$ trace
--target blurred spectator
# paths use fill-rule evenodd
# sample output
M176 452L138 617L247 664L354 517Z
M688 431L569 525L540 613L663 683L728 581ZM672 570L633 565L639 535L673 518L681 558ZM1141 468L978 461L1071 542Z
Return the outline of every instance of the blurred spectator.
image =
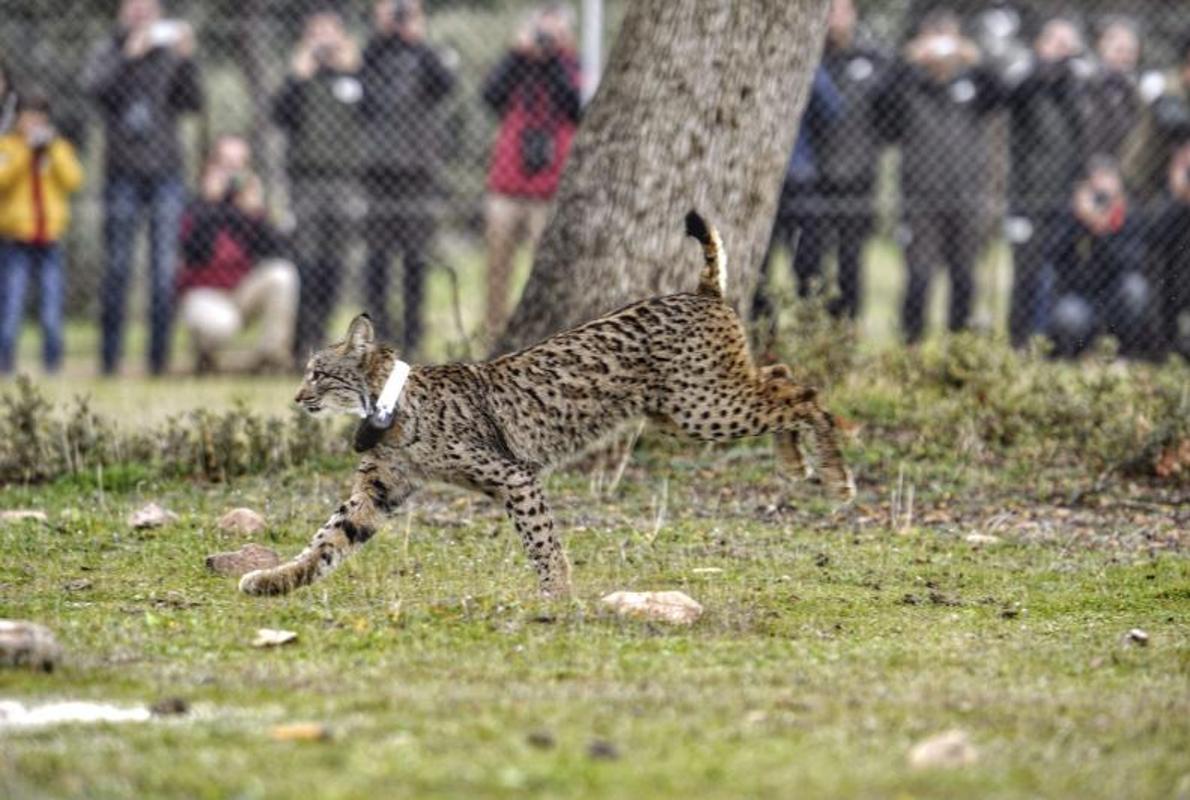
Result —
M149 370L156 375L165 369L168 355L178 223L184 202L183 160L177 122L181 113L198 111L204 102L197 67L193 59L194 35L187 22L162 18L158 0L121 0L116 30L93 48L83 74L83 86L96 103L104 121L106 149L104 190L106 270L101 288L102 368L105 375L116 372L121 355L126 299L137 232L147 215L149 222L150 249L149 262Z
M304 360L307 351L322 346L329 315L336 305L351 229L353 200L358 196L356 174L359 152L358 106L364 94L358 76L359 56L357 47L345 29L341 16L333 10L323 9L309 15L291 61L290 73L273 102L273 119L287 136L287 166L292 210L296 224L294 245L302 282L294 354Z
M1087 147L1090 155L1108 155L1117 159L1121 156L1123 144L1140 119L1141 103L1136 74L1140 55L1140 39L1135 23L1123 18L1114 18L1103 27L1097 42L1098 70L1089 82L1090 110L1094 123L1088 127Z
M70 222L69 198L83 182L83 172L72 145L57 134L50 121L50 103L44 94L30 92L21 97L11 131L0 138L0 276L3 280L3 305L0 320L0 372L9 373L14 367L15 348L24 315L25 292L31 272L35 272L40 288L40 318L43 334L43 365L51 373L60 367L63 349L63 314L64 284L62 254L58 242Z
M1167 186L1167 169L1174 149L1178 142L1190 136L1190 31L1178 47L1179 66L1166 75L1153 75L1153 84L1148 94L1151 98L1141 123L1126 143L1124 154L1124 170L1130 188L1138 201L1146 204L1161 197Z
M908 343L918 342L923 334L926 304L934 270L941 265L947 269L951 284L948 328L953 331L967 326L973 301L973 269L982 244L982 219L987 201L986 181L988 149L983 118L995 97L983 72L975 67L981 55L973 42L962 35L957 15L947 10L937 10L924 17L914 38L907 43L903 56L886 76L874 100L877 130L890 140L899 143L901 151L900 191L903 220L901 235L909 276L902 310L903 332Z
M816 277L820 277L822 250L820 220L824 213L823 202L819 195L820 173L817 151L822 145L830 128L843 114L843 101L826 66L821 64L814 73L806 106L778 200L778 207L768 248L763 261L752 306L752 318L771 317L773 312L766 290L769 268L777 246L783 246L790 253L799 297L808 298Z
M16 112L17 95L11 81L10 72L5 61L0 58L0 134L6 133L11 127L15 120Z
M368 203L365 237L368 251L364 277L365 304L380 338L390 341L393 333L388 310L390 261L397 250L403 259L403 326L400 346L407 355L417 349L422 334L421 311L427 254L434 235L439 191L438 178L442 168L441 149L446 136L438 106L454 87L454 76L437 52L426 43L426 18L419 0L379 0L374 9L376 33L364 51L360 78L363 90L361 109L364 135L363 181Z
M580 115L579 69L574 44L572 11L562 3L540 8L518 32L512 48L486 78L482 98L501 119L493 149L487 183L486 224L488 285L486 323L489 337L498 334L505 320L513 255L522 240L534 249L546 223L549 210Z
M1009 70L1002 85L1001 100L1009 109L1011 134L1008 196L1009 214L1004 230L1013 249L1013 282L1009 312L1009 335L1014 346L1022 346L1030 336L1043 330L1049 301L1044 284L1045 254L1067 208L1074 184L1084 169L1088 153L1087 139L1089 103L1085 74L1090 65L1080 59L1084 49L1082 35L1074 22L1062 16L1047 20L1034 40L1032 61L1022 69Z
M824 213L815 220L820 230L812 234L803 230L803 240L813 240L820 247L819 262L832 243L837 249L838 297L831 302L830 309L834 315L855 319L859 313L861 301L861 260L864 246L873 228L873 197L877 166L882 144L872 118L872 98L888 68L887 60L877 49L856 42L857 18L853 0L834 0L830 14L823 64L842 97L842 115L830 125L821 145L819 191L824 203Z
M1190 137L1179 144L1170 161L1167 197L1150 232L1149 245L1159 309L1161 350L1178 352L1190 359L1190 338L1182 333L1180 321L1183 312L1190 311Z
M259 370L287 369L292 366L292 339L298 303L298 276L296 268L282 257L280 239L266 218L261 180L251 170L251 150L245 138L224 135L217 140L201 174L199 195L190 204L182 220L181 250L184 264L178 280L180 320L195 344L197 372L214 370L218 353L255 317L260 319L260 334L250 367Z
M1059 217L1055 234L1045 255L1054 270L1056 300L1047 325L1058 356L1072 357L1085 350L1099 333L1108 332L1116 336L1124 353L1136 353L1143 342L1142 334L1152 291L1142 273L1145 253L1139 226L1130 208L1118 167L1109 157L1096 157L1091 161L1086 178L1078 183L1067 211Z

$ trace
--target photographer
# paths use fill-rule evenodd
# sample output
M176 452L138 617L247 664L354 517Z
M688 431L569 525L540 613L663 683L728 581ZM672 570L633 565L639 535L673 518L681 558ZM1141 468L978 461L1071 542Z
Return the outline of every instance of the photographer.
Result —
M401 254L403 275L403 326L399 344L406 358L418 347L422 328L423 280L427 265L427 252L433 240L440 189L437 182L442 168L441 148L446 138L440 106L454 88L455 78L441 56L426 41L426 18L419 0L379 0L374 9L376 33L364 51L360 78L364 94L360 106L364 138L363 182L368 202L365 236L367 251L364 279L364 303L380 339L391 340L393 332L388 311L390 263L395 251Z
M1190 135L1176 146L1167 171L1167 192L1153 225L1149 232L1149 251L1154 279L1160 306L1160 351L1175 352L1190 360L1190 337L1181 333L1181 319L1183 312L1190 311Z
M343 271L342 259L348 249L352 220L351 209L358 196L359 106L364 94L358 75L359 54L338 13L330 9L315 11L305 19L302 36L291 59L290 73L273 101L273 119L287 137L287 169L290 187L290 203L295 223L294 247L301 276L301 294L294 354L300 357L325 343L325 325L336 303Z
M501 120L491 159L487 183L486 222L488 293L486 321L488 336L497 336L504 322L513 257L522 240L534 248L542 232L580 116L579 70L573 42L573 14L566 5L556 4L539 9L517 35L512 49L486 78L482 98Z
M1088 347L1099 333L1107 332L1117 336L1124 354L1136 354L1144 343L1144 330L1152 291L1142 272L1145 256L1144 243L1125 192L1118 166L1110 157L1096 157L1090 162L1085 176L1075 187L1068 209L1060 217L1044 257L1053 269L1056 301L1049 317L1048 332L1055 345L1055 355L1072 358Z
M1107 155L1117 159L1121 157L1124 142L1139 121L1142 108L1136 73L1140 55L1140 40L1135 24L1126 18L1114 18L1104 25L1098 39L1096 50L1098 58L1097 70L1090 80L1088 87L1091 116L1096 122L1088 127L1088 152L1092 155Z
M1124 166L1129 186L1139 201L1146 204L1160 199L1167 186L1167 169L1176 145L1182 140L1190 136L1190 33L1186 33L1178 49L1179 66L1164 76L1156 76L1159 90L1147 107L1141 123L1125 145Z
M200 195L191 202L182 220L181 250L185 264L178 277L179 317L195 345L198 373L214 370L220 350L254 317L261 321L261 330L251 366L260 370L288 369L292 364L291 349L298 294L298 274L293 265L281 258L281 241L267 220L260 179L251 171L251 151L246 140L236 135L219 137L202 172Z
M59 369L63 351L63 311L64 277L62 250L58 243L70 223L69 197L82 185L83 172L72 145L56 133L50 119L50 105L46 95L34 92L20 96L11 132L0 137L0 271L2 306L0 310L0 374L13 370L16 343L24 316L26 286L33 271L40 288L40 319L43 337L43 365L48 373Z
M150 237L149 371L155 375L165 371L168 354L178 221L184 204L183 161L177 121L182 114L199 111L204 103L197 66L193 59L194 33L184 21L163 19L158 0L121 0L116 31L93 49L84 71L81 83L97 105L104 123L105 139L104 233L106 269L100 291L102 336L101 355L104 375L116 372L121 355L126 300L137 233L147 217Z
M958 17L949 10L937 10L927 15L878 89L874 101L876 131L901 148L901 205L903 217L900 234L909 275L902 310L903 333L908 343L918 342L924 333L926 300L934 271L941 265L947 269L951 285L948 327L953 331L967 327L973 300L973 269L982 244L982 219L988 200L986 186L988 151L985 118L991 99L985 85L989 82L978 65L980 54L974 43L962 35Z

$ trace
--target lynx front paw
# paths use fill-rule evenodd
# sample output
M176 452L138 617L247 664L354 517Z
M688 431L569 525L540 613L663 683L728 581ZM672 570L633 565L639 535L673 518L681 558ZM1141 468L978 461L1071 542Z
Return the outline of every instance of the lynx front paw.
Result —
M273 570L262 569L246 573L239 582L239 590L246 594L256 596L266 596L282 594L287 590L283 582L277 581Z

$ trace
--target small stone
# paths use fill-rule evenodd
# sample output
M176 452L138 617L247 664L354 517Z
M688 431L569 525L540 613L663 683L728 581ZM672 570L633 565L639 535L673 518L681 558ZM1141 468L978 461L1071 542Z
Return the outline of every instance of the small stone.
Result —
M261 648L281 646L296 641L298 637L297 633L290 631L279 629L262 628L257 630L252 646Z
M82 578L78 578L67 582L63 587L67 591L83 591L92 588L93 583L90 579Z
M976 762L978 755L966 732L957 729L953 729L918 742L910 750L908 756L909 766L914 769L952 768L970 765Z
M177 520L178 516L173 512L165 509L155 503L151 502L129 515L128 524L135 529L143 529L159 527Z
M277 741L324 741L331 739L331 732L328 726L321 723L292 723L274 726L270 732L271 738Z
M26 667L50 673L61 659L62 651L53 633L46 627L32 622L0 619L0 666Z
M527 743L531 746L540 749L551 749L556 745L555 737L549 731L543 730L537 730L529 733L526 738Z
M214 554L206 558L205 563L207 568L216 574L226 577L238 578L249 572L259 569L268 569L276 566L281 563L281 558L275 551L254 543L248 543L238 550Z
M156 716L164 716L185 715L189 710L189 704L185 699L178 697L167 697L159 700L150 706L150 712Z
M689 625L699 619L703 612L703 606L681 591L637 592L618 591L607 595L600 602L609 607L622 617L684 625Z
M717 567L702 567L700 568L695 568L691 569L691 574L702 575L715 575L723 573L724 569Z
M231 509L218 520L217 526L222 530L246 534L255 534L261 532L268 526L264 517L254 510L244 507Z
M48 522L48 517L44 511L36 510L6 510L0 512L0 521L7 522L31 521L44 522Z
M976 546L986 546L998 544L1001 540L1000 537L991 534L971 533L964 537L966 542Z
M1135 628L1129 631L1127 635L1128 641L1139 646L1144 647L1149 644L1150 637L1143 629Z
M597 739L592 741L588 744L587 753L590 758L597 760L616 760L620 758L620 753L617 747L609 741Z

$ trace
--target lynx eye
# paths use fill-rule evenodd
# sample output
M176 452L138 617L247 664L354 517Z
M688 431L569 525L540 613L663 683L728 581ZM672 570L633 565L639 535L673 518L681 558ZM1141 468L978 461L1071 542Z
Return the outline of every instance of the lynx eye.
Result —
M311 372L311 382L317 382L323 377L325 373L316 369Z

